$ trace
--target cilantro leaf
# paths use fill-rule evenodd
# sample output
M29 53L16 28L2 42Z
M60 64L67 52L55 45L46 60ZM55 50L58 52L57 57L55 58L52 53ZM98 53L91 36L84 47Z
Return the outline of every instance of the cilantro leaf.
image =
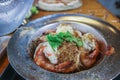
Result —
M61 32L57 34L49 34L45 37L47 37L47 40L53 49L54 50L56 49L54 48L58 48L64 41L72 42L76 43L77 46L83 46L83 43L81 39L74 36L68 31L66 32Z

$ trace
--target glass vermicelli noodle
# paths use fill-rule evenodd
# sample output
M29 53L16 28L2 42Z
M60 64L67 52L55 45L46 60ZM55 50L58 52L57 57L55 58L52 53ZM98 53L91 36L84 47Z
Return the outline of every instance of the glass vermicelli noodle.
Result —
M76 29L73 29L72 25L68 24L59 24L56 30L46 30L42 36L40 36L39 41L40 41L35 50L34 57L33 57L36 64L42 68L47 70L49 71L63 73L68 73L77 72L83 70L88 69L94 66L100 59L102 54L99 52L101 52L100 49L99 42L92 33L83 33Z

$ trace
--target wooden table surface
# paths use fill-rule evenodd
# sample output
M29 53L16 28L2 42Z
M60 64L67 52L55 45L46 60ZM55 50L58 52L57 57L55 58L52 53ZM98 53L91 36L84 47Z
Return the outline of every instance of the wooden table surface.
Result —
M120 30L120 20L114 16L108 11L96 0L81 0L83 1L83 5L79 8L73 10L56 12L52 12L40 10L38 14L34 15L29 19L31 20L35 20L33 19L39 18L43 16L49 15L49 14L64 13L72 13L85 14L95 16L104 20L115 26ZM0 74L2 74L2 73L5 69L9 63L6 52L3 57L0 61Z

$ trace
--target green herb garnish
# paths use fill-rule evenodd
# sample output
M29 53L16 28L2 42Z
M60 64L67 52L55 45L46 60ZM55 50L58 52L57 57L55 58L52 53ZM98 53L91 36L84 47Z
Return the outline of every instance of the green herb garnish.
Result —
M32 6L30 10L26 16L26 19L30 18L33 14L38 14L39 12L39 11L36 6Z
M57 34L49 34L45 37L47 37L47 40L53 49L54 51L56 47L57 49L63 42L64 41L72 42L76 43L77 46L83 46L83 44L82 40L74 36L68 31L67 32L63 33L65 32L61 32Z
M39 11L36 6L32 6L31 10L32 14L38 14L39 12Z

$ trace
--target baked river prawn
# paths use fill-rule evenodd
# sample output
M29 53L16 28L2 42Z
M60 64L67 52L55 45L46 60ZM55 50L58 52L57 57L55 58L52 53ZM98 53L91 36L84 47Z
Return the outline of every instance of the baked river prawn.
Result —
M41 36L40 37L40 41L41 41L38 45L35 51L34 56L34 60L36 64L45 69L49 71L56 72L65 73L69 73L82 70L82 69L86 69L90 68L96 64L98 56L100 56L100 48L98 40L95 38L93 34L89 33L84 33L84 34L77 30L73 29L71 25L69 24L60 24L57 28L57 30L48 30ZM114 48L111 47L106 53L109 54L113 53L114 49Z

